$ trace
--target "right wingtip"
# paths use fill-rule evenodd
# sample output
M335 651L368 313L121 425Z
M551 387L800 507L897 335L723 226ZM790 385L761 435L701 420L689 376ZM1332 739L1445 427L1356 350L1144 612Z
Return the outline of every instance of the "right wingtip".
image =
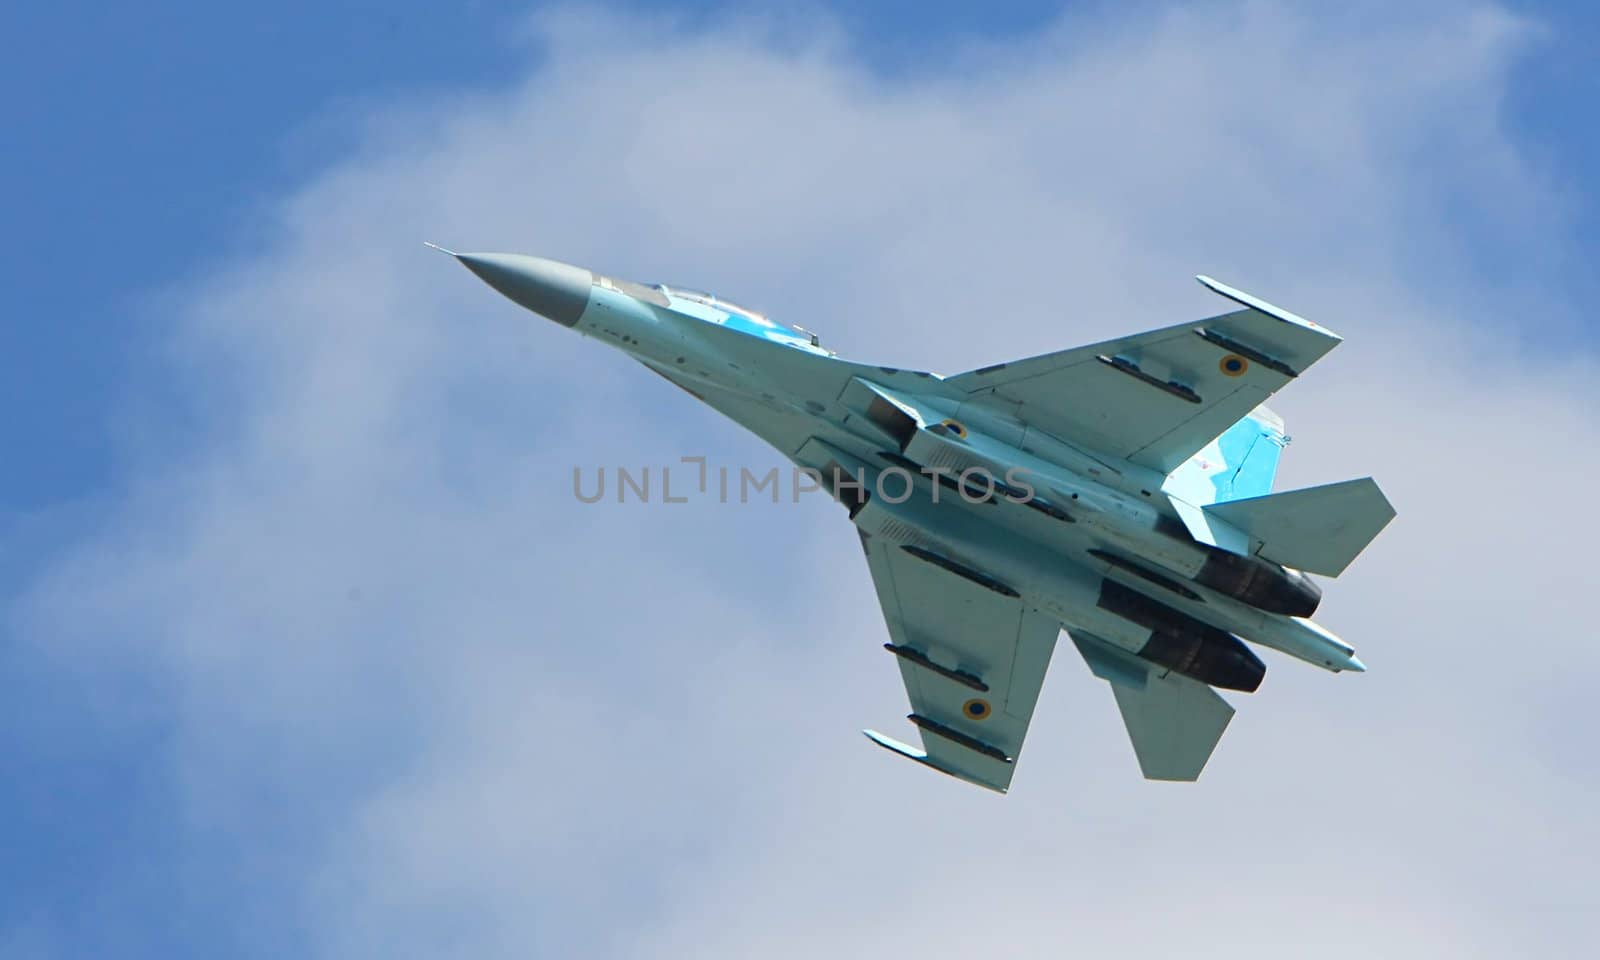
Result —
M1195 279L1209 290L1235 302L1281 321L1312 330L1335 341L1343 340L1339 335L1316 323L1252 295L1223 283L1207 275L1196 275Z
M926 753L872 729L862 729L861 733L874 743L886 749L918 761L925 761L927 757Z

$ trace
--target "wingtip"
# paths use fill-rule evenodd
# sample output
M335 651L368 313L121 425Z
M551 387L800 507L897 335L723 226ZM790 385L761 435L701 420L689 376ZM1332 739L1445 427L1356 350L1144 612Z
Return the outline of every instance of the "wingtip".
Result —
M888 750L919 761L925 761L927 757L926 753L902 742L871 729L862 729L861 733L874 743Z
M453 251L430 241L423 241L425 246L441 252L452 257L458 257L458 255Z
M1195 275L1195 280L1213 292L1237 303L1279 320L1312 330L1335 341L1342 341L1342 337L1330 330L1316 323L1236 288L1232 287L1206 275Z

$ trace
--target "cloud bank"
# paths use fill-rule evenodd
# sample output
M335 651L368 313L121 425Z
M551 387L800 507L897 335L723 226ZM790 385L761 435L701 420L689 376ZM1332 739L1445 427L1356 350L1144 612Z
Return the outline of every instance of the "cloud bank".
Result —
M165 937L250 955L662 957L1107 952L1139 956L1580 955L1599 899L1589 878L1600 835L1590 804L1600 780L1582 682L1600 663L1578 607L1595 581L1584 561L1595 523L1569 496L1600 468L1593 346L1541 351L1531 325L1577 328L1549 254L1564 242L1560 206L1504 125L1498 104L1538 31L1492 5L1318 16L1285 4L1244 3L1067 16L1041 35L949 51L947 60L886 77L836 28L789 19L692 28L578 8L532 20L528 72L512 89L456 92L376 111L349 157L274 205L257 249L171 291L170 373L189 402L181 434L129 439L140 466L98 531L65 549L10 612L13 633L79 699L86 738L117 730L143 749L138 802L105 801L113 823L154 806L158 861L90 883L104 936L149 943L148 901L163 904ZM832 505L582 505L571 497L571 467L668 464L687 454L763 470L780 458L632 363L510 306L419 241L550 255L622 276L707 287L817 330L844 355L951 372L1225 310L1187 278L1206 272L1334 327L1349 342L1275 402L1294 435L1280 487L1376 473L1401 517L1329 593L1323 620L1355 644L1372 673L1335 677L1275 655L1197 786L1142 782L1110 696L1062 643L1011 796L995 797L883 755L854 733L905 711L880 616L849 525ZM0 945L64 954L85 935L60 915L19 919Z

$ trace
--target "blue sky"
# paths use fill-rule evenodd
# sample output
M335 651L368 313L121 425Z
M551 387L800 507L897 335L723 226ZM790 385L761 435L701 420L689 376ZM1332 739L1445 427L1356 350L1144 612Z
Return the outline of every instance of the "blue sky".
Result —
M839 763L831 730L746 787L731 759L665 764L650 728L678 716L675 739L770 752L765 738L729 727L798 693L715 693L683 710L651 691L682 659L608 639L669 634L708 677L791 676L798 690L868 666L792 641L847 631L870 650L879 625L860 570L812 580L855 559L848 540L809 531L837 517L571 516L548 464L697 453L764 455L589 346L524 334L463 277L410 258L414 241L480 234L511 246L569 223L571 255L674 272L867 348L953 369L1117 333L1127 297L1154 323L1208 305L1154 279L1209 271L1202 255L1251 274L1291 310L1324 304L1373 346L1286 404L1309 438L1284 460L1294 483L1371 470L1411 497L1412 530L1457 535L1422 503L1440 467L1474 442L1436 398L1497 424L1482 385L1516 399L1509 450L1576 484L1594 407L1583 380L1600 332L1584 305L1600 292L1600 131L1587 119L1600 93L1600 15L1584 4L1512 4L1523 24L1457 23L1460 6L1283 14L1275 4L1220 4L1217 38L1196 30L1193 61L1163 36L1208 25L1161 7L888 3L796 6L745 30L719 5L619 5L532 17L525 3L467 4L17 5L0 14L7 110L0 383L9 466L0 479L0 593L7 601L0 689L0 956L392 955L398 945L571 955L610 905L637 919L599 954L704 955L715 909L685 895L725 876L780 891L852 931L876 928L818 892L763 873L718 838L782 836L749 810L777 809L826 838L854 809L783 778L788 768L825 780ZM1474 575L1399 529L1390 555L1340 585L1347 633L1404 627L1363 687L1331 689L1274 662L1272 681L1348 718L1351 737L1402 743L1337 769L1350 783L1379 782L1427 755L1440 788L1471 792L1494 817L1577 808L1596 775L1561 747L1585 705L1581 689L1559 674L1460 674L1461 687L1503 682L1510 772L1423 730L1462 703L1409 707L1405 684L1440 675L1421 637L1469 630L1579 637L1565 607L1530 627L1508 603L1432 626L1392 599L1382 574L1445 567L1417 589L1442 603ZM1107 703L1094 702L1096 754L1033 757L1068 772L1005 801L1063 863L1093 841L1052 827L1067 790L1089 790L1077 817L1136 849L1139 817L1171 812L1118 767L1084 786L1072 780L1123 749ZM960 322L995 296L981 272L934 310L915 291L949 250L990 266L1086 280L1074 325L1023 318L978 336ZM774 142L789 134L686 74L724 54L742 79L848 147L845 158L781 139L804 165L749 147L773 181L729 182L720 117L739 115ZM650 170L614 158L627 145L586 129L571 157L533 131L483 129L599 114L645 127L657 105L713 139L662 126ZM1463 903L1511 904L1507 930L1540 929L1561 956L1583 907L1473 876L1452 892ZM559 540L618 543L629 557L573 553L680 606L656 619L561 579ZM1221 781L1203 801L1225 811L1262 795L1311 804L1271 777L1297 743L1240 734L1234 763L1262 779ZM1096 109L1128 91L1130 112L1172 125L1125 164L1073 166L1117 127ZM1567 851L1539 836L1472 852L1512 875L1560 874L1594 827L1577 821ZM632 777L546 741L525 703L612 735ZM1431 955L1484 934L1440 902L1385 934ZM721 558L777 538L793 545L766 576L662 546L710 540ZM1043 875L1112 912L1123 905L1039 865L1022 830L994 839L1021 876ZM837 870L894 883L894 874L773 841L785 877ZM847 746L863 805L921 795ZM1216 232L1241 210L1317 223L1287 239ZM1311 866L1385 891L1363 862L1344 871L1360 839L1333 834ZM1415 377L1419 355L1442 379L1358 416L1362 389ZM1252 703L1258 722L1309 731L1330 722L1307 705ZM552 766L606 788L593 797L503 778ZM1224 95L1213 123L1180 110L1185 71ZM1361 432L1404 402L1418 419L1411 447ZM822 612L798 598L751 602L773 580L846 598ZM1522 379L1482 360L1514 349L1554 364ZM838 696L870 724L887 688L852 686ZM523 177L506 208L472 176L487 169ZM1264 888L1306 879L1283 862L1241 873ZM1319 179L1372 203L1371 213L1317 200ZM925 308L941 336L906 342L904 317ZM1371 47L1418 51L1414 70L1362 58ZM1524 532L1487 526L1484 541L1571 533L1535 522ZM1396 102L1347 87L1384 68ZM1439 845L1387 869L1398 879L1459 838L1440 831ZM1377 818L1371 796L1329 787L1331 799ZM801 210L792 184L851 201ZM664 623L717 623L715 648ZM934 798L937 815L983 815L963 797ZM555 194L598 199L593 227ZM1421 816L1387 825L1394 836L1429 835ZM930 196L957 199L936 218L914 216ZM570 871L570 890L537 874L528 863ZM683 229L695 210L712 210L716 231ZM704 792L681 769L720 778L726 792ZM583 650L538 642L556 624ZM473 822L536 824L480 836ZM661 792L653 813L618 800ZM776 905L755 900L750 915L780 922ZM524 559L552 580L517 580ZM1346 905L1379 929L1382 909ZM644 61L630 81L619 49ZM1260 67L1215 74L1216 59Z
M12 4L3 15L10 48L0 67L7 89L26 91L8 109L8 143L0 168L7 183L0 277L14 302L0 351L4 406L29 413L5 419L6 446L30 450L29 467L0 475L0 504L29 513L96 495L119 468L107 426L131 394L160 393L160 378L149 375L151 312L139 309L155 291L206 269L208 260L257 243L261 198L290 188L352 145L343 131L347 114L370 102L503 82L536 54L522 27L529 4L478 0L470 4L288 3L241 7L179 2L134 7L93 3ZM1551 177L1573 187L1571 215L1588 246L1600 239L1600 223L1587 178L1600 166L1600 131L1580 119L1600 95L1600 76L1592 66L1600 15L1588 4L1518 4L1545 27L1534 54L1519 63L1504 115ZM955 45L1036 29L1054 16L1062 4L1030 2L990 5L898 2L788 6L797 22L821 8L837 19L867 62L884 71L926 71ZM691 25L727 16L727 4L638 4L624 7L669 12Z
M152 312L140 308L167 285L204 272L208 261L259 242L261 199L301 182L352 144L342 130L362 104L504 82L538 53L525 37L529 4L480 0L462 5L363 3L290 3L239 7L177 2L135 7L89 3L12 5L3 16L11 47L0 68L7 89L27 91L8 110L9 137L0 172L8 183L0 276L15 305L0 344L4 406L29 413L5 420L7 447L30 450L29 467L0 475L0 501L11 511L31 512L94 497L116 473L119 459L107 426L129 397L163 390L149 366ZM1600 95L1600 74L1592 66L1600 15L1588 4L1517 4L1544 27L1533 54L1519 63L1503 116L1551 178L1570 186L1574 226L1590 248L1600 237L1589 172L1600 167L1600 130L1581 119ZM886 72L929 71L953 46L1033 30L1057 15L1061 3L988 4L891 2L786 7L797 23L824 9L841 24L867 63ZM635 4L621 8L671 13L677 22L700 25L729 15L727 4Z
M132 383L151 332L137 306L155 289L205 269L205 260L256 243L251 226L263 195L286 190L353 144L341 131L347 111L360 111L361 103L502 82L535 55L522 26L533 4L479 0L470 4L292 3L239 7L200 3L14 5L3 15L11 46L0 73L9 88L30 91L9 110L11 131L0 171L17 188L7 191L3 278L6 289L23 293L3 346L6 407L28 406L31 416L7 420L7 441L41 452L32 469L5 473L3 492L7 507L34 509L93 494L117 467L103 426L125 390L151 388L151 383ZM1051 15L1054 4L1017 3L999 12L905 3L874 5L869 17L847 4L837 11L881 65L892 70L955 38L1028 28ZM692 24L724 16L721 4L636 4L641 11L670 10Z

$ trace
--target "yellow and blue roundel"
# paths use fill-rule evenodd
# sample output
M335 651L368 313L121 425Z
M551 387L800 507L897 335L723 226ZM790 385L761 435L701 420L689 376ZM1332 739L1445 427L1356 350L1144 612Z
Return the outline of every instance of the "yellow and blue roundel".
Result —
M980 721L988 719L992 712L992 707L987 700L980 698L973 698L963 703L962 713L967 719Z

